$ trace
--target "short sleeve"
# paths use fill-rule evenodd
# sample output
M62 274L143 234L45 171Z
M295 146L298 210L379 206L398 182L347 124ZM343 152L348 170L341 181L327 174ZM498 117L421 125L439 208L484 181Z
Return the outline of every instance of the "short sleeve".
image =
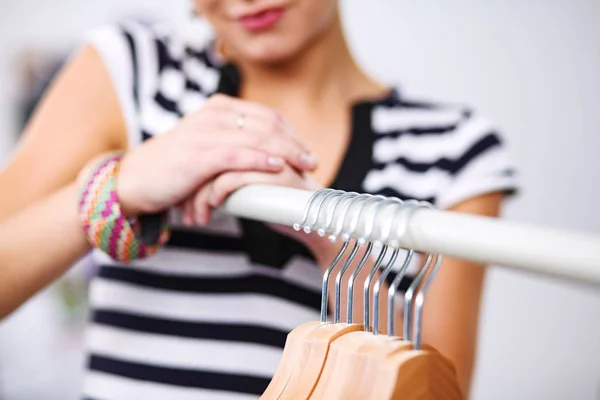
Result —
M177 125L182 117L200 109L208 97L216 91L220 78L220 69L212 63L209 38L190 39L173 29L168 23L158 22L141 22L129 20L118 24L97 29L88 35L88 41L98 51L113 81L128 128L130 144L133 148L144 140L167 132Z
M127 128L130 146L135 147L141 142L142 138L140 132L139 114L140 100L151 83L149 74L144 74L143 68L150 62L146 54L149 40L147 30L140 24L129 22L121 24L107 25L90 31L86 36L86 43L94 47L100 56L111 78Z
M517 172L499 130L487 119L471 112L465 112L464 117L454 131L449 134L448 151L457 153L447 160L447 169L450 175L445 181L437 194L435 202L437 207L441 209L447 209L461 202L477 196L500 191L506 195L514 195L518 189Z

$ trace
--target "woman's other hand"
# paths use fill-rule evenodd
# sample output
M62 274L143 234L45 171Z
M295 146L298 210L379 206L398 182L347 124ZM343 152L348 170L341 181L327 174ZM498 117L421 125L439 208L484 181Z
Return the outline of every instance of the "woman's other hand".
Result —
M197 191L206 183L222 173L231 171L260 172L279 172L288 164L301 171L312 171L316 166L316 161L307 148L278 113L265 106L217 94L210 98L200 111L184 118L172 131L149 140L127 154L123 159L117 183L117 192L124 213L129 216L160 211L183 201ZM232 178L241 176L231 172L218 181L220 187L229 188Z
M309 174L300 172L286 164L279 173L261 172L245 172L235 171L223 173L210 183L206 185L192 197L186 200L183 206L183 222L188 225L204 225L210 222L211 208L215 208L221 205L231 193L247 185L254 184L270 184L314 191L323 188ZM314 247L312 241L317 235L307 235L302 232L297 232L290 227L272 224L272 228L279 232L302 242L310 248Z

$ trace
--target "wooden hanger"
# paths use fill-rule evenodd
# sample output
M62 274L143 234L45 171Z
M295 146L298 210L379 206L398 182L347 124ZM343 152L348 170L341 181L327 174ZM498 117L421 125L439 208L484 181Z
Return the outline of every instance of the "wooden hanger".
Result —
M335 368L326 366L321 378L330 383L318 385L311 399L317 400L358 399L384 400L389 399L462 399L453 365L431 346L420 345L420 329L423 297L441 262L441 257L438 257L429 278L417 296L416 329L420 350L414 350L414 343L399 338L379 335L370 335L364 332L354 332L341 337L331 345L331 352L339 353ZM428 271L433 257L429 255L422 269L407 292L405 303L406 307L405 318L411 322L412 306L412 298ZM393 295L407 268L410 261L408 256L398 275L390 287L390 314L388 328L390 333L394 333ZM405 323L404 336L410 337L410 322ZM374 324L374 332L379 328L377 320ZM378 292L373 295L377 303Z
M388 249L387 244L381 250L364 284L364 312L363 317L365 332L354 332L346 334L333 342L330 348L330 353L323 368L323 372L312 393L310 399L333 398L342 398L345 388L360 380L360 367L357 363L359 354L358 349L364 345L364 338L372 338L369 333L370 323L369 315L370 284L376 274L380 270ZM401 204L398 199L392 199L379 196L375 196L366 202L367 205L374 205L370 217L365 223L364 237L358 241L371 237L376 219L382 207ZM366 253L354 272L348 283L348 307L347 320L352 322L353 312L353 297L354 283L371 253L373 246L369 243ZM398 250L395 250L390 260L383 269L389 273L398 255ZM392 218L387 235L379 234L380 238L388 237L393 228L396 219ZM376 311L378 312L380 304L376 303ZM340 299L336 295L336 301Z
M299 368L296 364L299 358L305 354L305 340L309 332L315 328L325 323L325 321L309 321L291 331L287 336L281 359L277 369L267 388L260 398L262 400L277 400L288 386L288 382L294 373ZM303 230L307 235L317 224L319 220L322 207L326 204L326 199L334 199L333 207L337 206L343 192L330 189L326 189L317 192L311 197L300 221L292 226L297 231ZM333 268L340 260L347 248L346 242L338 253L328 270ZM333 213L330 205L327 227L332 224ZM311 213L314 214L311 219Z
M430 348L419 350L404 350L387 357L380 363L377 376L371 387L372 391L369 400L453 400L462 400L457 378L452 363L435 350Z
M339 399L339 393L343 392L345 386L351 381L357 379L359 371L356 364L356 357L359 347L363 345L363 335L371 335L362 331L349 332L340 337L331 344L329 354L321 375L316 385L309 398L310 400L331 399Z
M308 332L317 326L321 324L319 321L310 321L292 330L288 335L279 365L267 388L260 398L262 400L276 400L284 389L291 374L294 363L300 353L303 339Z
M458 400L462 398L455 369L450 361L433 348L421 344L421 333L423 304L425 295L440 267L442 260L442 256L429 254L423 267L405 294L404 327L404 337L410 337L414 326L413 341L413 348L408 350L404 348L390 351L379 364L370 400L413 399ZM413 299L416 292L414 324L412 320L413 309ZM419 290L422 281L429 272L429 277ZM434 256L436 260L430 272L429 268Z
M371 346L377 341L375 337L369 333L369 315L370 283L380 269L389 246L384 246L377 259L364 285L364 312L365 332L353 332L345 334L331 343L329 354L326 360L320 379L311 395L310 399L345 399L355 395L351 389L362 381L362 373L367 364L367 360L372 356ZM398 255L399 251L395 250L378 280L374 289L375 326L379 325L379 290L393 266ZM352 310L354 281L366 261L364 257L348 283L348 321L352 321ZM396 200L386 200L377 204L365 232L371 234L377 212L382 205L397 204ZM412 257L412 251L404 262L403 270L407 267ZM389 226L388 237L394 224L394 218ZM366 251L370 254L372 247L371 243ZM338 288L336 294L340 292Z
M394 336L394 295L412 257L411 251L389 291L388 329L390 336L379 334L379 291L398 254L397 249L373 289L374 305L374 316L373 333L369 332L369 315L370 283L384 258L388 244L379 255L365 285L365 309L364 324L352 324L353 281L369 255L364 256L349 282L348 299L348 323L340 323L340 285L344 274L352 262L357 252L360 240L356 242L353 250L336 277L334 323L327 323L328 287L329 277L348 246L350 235L356 227L356 223L365 203L360 203L361 207L349 232L343 233L344 243L337 257L324 274L322 292L321 321L304 324L290 333L286 342L281 363L272 381L261 399L304 400L401 400L409 399L457 400L462 398L454 369L451 362L430 346L422 345L420 336L421 328L423 298L441 262L442 257L438 257L428 279L419 292L419 286L428 272L432 258L431 254L405 295L405 320L403 338ZM339 234L345 221L345 214L361 196L351 194L352 201L345 203L334 237ZM398 200L378 199L375 210L382 204L398 203ZM333 190L324 196L334 198L333 202L337 205L336 194ZM416 291L414 325L412 319L413 297ZM323 234L330 227L332 219L328 218L327 229L318 233ZM420 207L420 203L414 202L410 211ZM409 341L413 325L414 329L413 341ZM395 221L395 216L391 222L389 234ZM373 212L372 222L379 213ZM330 215L338 212L335 208ZM372 248L370 243L367 254Z
M340 270L336 279L335 303L334 312L334 323L324 323L309 331L304 338L301 354L295 362L291 376L279 399L288 400L304 399L309 397L320 377L328 358L331 359L329 352L331 343L341 336L364 328L362 324L347 324L339 322L340 318L340 287L343 276L352 263L359 250L359 242L356 241L350 254ZM326 271L323 279L322 294L322 309L321 322L327 319L329 277L338 262L334 262ZM344 252L350 241L345 241L340 252Z
M415 253L413 250L409 250L404 260L403 264L398 271L397 275L388 290L388 320L387 335L379 335L378 307L374 312L374 318L373 335L364 338L364 343L359 349L359 357L357 361L357 366L360 371L361 379L346 386L345 392L340 395L348 396L353 393L359 398L367 399L370 395L372 391L371 387L377 375L379 365L387 355L395 351L408 350L412 347L411 342L401 337L395 336L395 294L400 283L405 276ZM394 264L397 253L396 251L390 262L381 275L376 284L374 291L374 305L379 303L379 292L382 285Z
M332 358L330 346L337 338L342 337L351 332L355 332L362 329L362 324L328 324L324 329L313 333L311 350L306 364L302 370L289 381L290 385L289 390L282 395L279 399L291 400L304 399L313 398L308 396L310 396L325 370L326 361Z
M288 384L279 398L295 400L301 398L308 398L319 380L328 358L332 361L337 356L329 352L331 343L341 336L364 328L362 324L340 324L340 307L341 285L345 273L351 265L358 252L360 246L365 240L357 239L350 255L340 270L336 278L335 304L334 311L334 324L316 327L305 335L303 350L293 369L294 371L288 380ZM328 283L330 275L348 246L351 235L355 232L363 212L371 204L376 204L376 209L380 207L380 203L397 203L397 199L387 200L381 196L350 194L349 201L340 207L339 215L330 209L330 217L325 224L326 228L318 231L321 236L330 231L334 213L338 216L337 228L331 233L330 240L341 236L344 242L342 248L334 261L324 274L322 292L321 321L326 321L326 314L328 298ZM370 243L358 265L353 277L359 272L368 260L373 246ZM342 234L347 213L357 203L348 229ZM374 215L373 220L366 228L365 234L370 235L374 225ZM330 202L330 206L335 208L340 198L335 198ZM381 256L377 262L384 261Z

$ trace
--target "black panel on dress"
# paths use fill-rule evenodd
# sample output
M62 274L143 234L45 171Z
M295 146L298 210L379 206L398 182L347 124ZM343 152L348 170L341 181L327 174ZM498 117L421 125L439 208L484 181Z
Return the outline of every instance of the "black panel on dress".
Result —
M356 103L352 108L352 131L349 145L341 166L331 187L337 189L348 191L362 191L362 183L372 163L372 149L373 141L371 129L371 117L373 104L369 102ZM315 259L308 249L300 243L271 229L266 223L245 219L240 219L243 235L243 247L251 262L275 268L282 268L295 256L303 256L311 259ZM240 71L233 64L227 64L221 68L221 74L217 92L234 97L238 96L242 78Z

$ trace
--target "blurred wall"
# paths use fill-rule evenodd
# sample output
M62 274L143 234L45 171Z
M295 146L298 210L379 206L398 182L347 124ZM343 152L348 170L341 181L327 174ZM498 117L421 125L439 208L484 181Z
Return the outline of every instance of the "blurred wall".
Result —
M391 82L398 82L404 91L452 101L467 101L502 126L521 172L524 191L506 210L506 217L546 225L600 233L600 213L596 207L600 177L600 159L595 155L600 147L600 2L593 0L497 0L493 1L457 0L452 1L342 0L350 41L360 61L373 73ZM600 290L533 277L503 269L493 269L489 275L482 317L479 359L472 399L488 400L505 399L600 399ZM184 25L190 20L188 1L136 0L65 0L49 2L38 0L0 1L0 162L4 162L17 123L13 115L16 90L11 70L11 56L23 46L33 44L65 50L81 39L84 30L127 14L138 15L142 9ZM63 330L57 319L56 303L47 291L0 326L0 399L25 400L42 398L67 400L76 398L80 364L79 333Z

